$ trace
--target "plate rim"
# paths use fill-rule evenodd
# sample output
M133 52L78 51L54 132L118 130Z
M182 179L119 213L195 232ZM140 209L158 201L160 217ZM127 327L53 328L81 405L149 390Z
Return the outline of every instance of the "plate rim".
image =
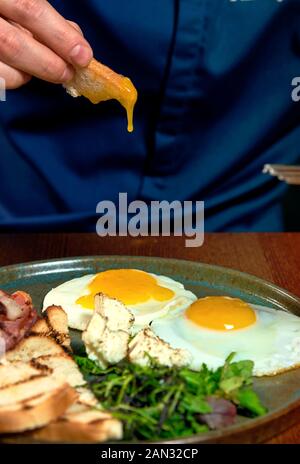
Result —
M86 255L70 257L54 258L31 261L14 264L0 266L0 274L14 270L18 271L20 267L27 267L36 268L42 266L51 264L53 267L56 263L81 262L88 261L92 259L104 259L115 260L120 259L125 261L132 259L151 261L158 260L162 262L172 262L176 264L184 263L186 265L198 265L204 268L219 271L224 271L232 276L241 275L246 279L268 287L270 289L288 298L300 306L300 296L298 296L269 280L258 277L256 275L235 269L234 268L191 260L175 258L168 258L156 256L130 255ZM61 272L66 272L69 270L67 269ZM48 270L45 274L49 274ZM57 271L52 272L56 273Z

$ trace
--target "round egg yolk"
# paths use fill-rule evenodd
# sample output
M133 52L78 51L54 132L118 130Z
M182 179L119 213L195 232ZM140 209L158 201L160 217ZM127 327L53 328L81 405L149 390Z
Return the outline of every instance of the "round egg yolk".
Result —
M120 269L116 270L110 270L97 274L88 286L88 294L77 299L76 303L85 308L94 309L94 298L96 294L103 293L112 298L116 298L126 305L132 305L144 303L151 299L161 302L169 300L174 296L174 292L167 288L160 286L155 278L149 274L143 271L128 269Z
M245 302L239 299L227 297L210 296L205 298L200 299L193 303L185 312L185 316L194 323L204 328L222 331L229 331L236 330L248 327L256 322L256 315L254 310Z

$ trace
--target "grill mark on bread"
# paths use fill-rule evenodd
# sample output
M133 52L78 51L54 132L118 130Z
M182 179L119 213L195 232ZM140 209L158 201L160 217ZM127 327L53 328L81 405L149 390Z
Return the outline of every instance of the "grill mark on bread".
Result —
M46 309L44 318L50 330L49 334L48 336L52 337L60 345L61 345L64 350L69 353L72 352L71 343L68 326L68 322L66 314L60 306L52 305ZM65 316L65 320L55 321L61 323L60 330L54 327L51 321L55 311L57 315L60 314L60 318ZM54 316L55 319L55 313Z
M91 425L96 425L102 423L104 422L102 421L107 421L108 419L109 418L104 418L102 419L95 419L91 421L90 421L86 424Z
M17 386L22 384L26 384L26 383L31 381L37 379L45 377L47 377L48 376L42 373L41 374L33 375L25 379L19 380L21 381L14 382L14 384L12 385ZM1 395L1 391L8 388L11 385L3 385L5 386L0 386L0 393Z
M50 335L58 344L62 346L66 353L70 353L72 351L70 347L64 345L65 342L69 340L69 336L66 334L62 334L54 330L53 329Z
M41 371L46 374L51 374L53 372L51 368L50 368L44 364L42 364L39 362L39 358L35 358L30 361L30 365L35 368ZM50 356L49 354L48 356Z
M20 401L19 404L23 405L23 409L29 410L27 409L32 409L34 406L30 404L26 404L27 402L31 403L30 402L39 398L40 398L46 394L44 393L39 393L41 394L33 395L33 396Z
M56 342L64 351L67 354L69 354L73 351L67 346L66 346L62 344L70 338L67 334L61 334L57 331L51 328L50 328L48 332L38 333L40 332L34 332L34 331L27 335L24 339L32 337L43 337L49 339L49 338ZM38 355L37 358L39 357Z

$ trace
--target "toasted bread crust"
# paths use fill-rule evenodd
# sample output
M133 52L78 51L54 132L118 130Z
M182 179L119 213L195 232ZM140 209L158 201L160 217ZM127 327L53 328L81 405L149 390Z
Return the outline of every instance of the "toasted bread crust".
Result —
M39 377L44 374L45 371L43 371L38 367L35 366L30 363L25 363L17 361L13 363L0 364L0 391L5 388L11 385L14 385L18 383L27 381L36 377Z
M44 315L44 319L38 320L32 328L31 333L33 335L39 335L47 337L52 338L68 352L71 352L71 342L69 334L68 324L68 320L67 315L63 309L59 306L52 305L46 309Z
M51 331L50 327L48 325L46 320L44 319L39 319L33 326L31 329L31 334L34 335L38 335L49 336Z
M63 309L59 306L53 305L46 309L45 315L45 319L50 329L50 336L56 340L59 344L69 351L71 351L71 342L69 332L68 323L68 319L67 315Z
M63 384L58 388L52 392L41 395L38 397L33 397L31 400L15 406L15 409L7 407L0 408L0 433L3 434L18 433L44 426L55 420L63 414L69 406L70 406L76 401L77 395L76 391L67 384Z
M6 357L7 361L17 361L30 362L34 359L40 356L63 354L65 353L63 348L51 338L43 335L31 335L19 343L14 350L7 352Z
M119 101L122 106L126 109L128 120L128 131L133 132L133 112L138 96L137 91L130 79L121 75L94 59L92 59L88 67L77 69L74 77L72 81L65 85L67 92L74 97L83 96L89 99L92 103L97 104L102 101L106 101L112 99Z
M46 310L46 317L38 321L33 328L32 334L17 345L15 349L7 353L6 360L0 367L0 434L9 434L26 432L25 438L48 442L75 442L80 443L101 442L111 439L118 439L122 437L122 423L118 420L114 419L109 412L96 409L99 405L97 399L89 388L72 356L66 351L71 348L67 322L67 316L61 307L53 306Z
M29 435L34 439L43 441L52 442L85 443L95 443L104 442L108 440L118 440L122 438L122 425L120 421L110 418L95 420L86 423L77 421L76 416L70 419L66 418L63 418L49 424L48 426L41 429L32 431Z

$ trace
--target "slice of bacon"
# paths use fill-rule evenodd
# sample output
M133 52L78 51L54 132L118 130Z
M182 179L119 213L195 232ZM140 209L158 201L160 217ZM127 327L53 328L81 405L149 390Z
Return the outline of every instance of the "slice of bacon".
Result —
M18 291L10 295L0 289L0 337L5 343L5 349L7 351L15 347L17 343L27 335L33 325L36 321L38 317L37 313L33 306L31 297L26 292Z
M22 313L22 309L15 299L11 297L7 294L4 291L0 290L0 315L4 315L4 317L8 319L13 321L21 317Z

